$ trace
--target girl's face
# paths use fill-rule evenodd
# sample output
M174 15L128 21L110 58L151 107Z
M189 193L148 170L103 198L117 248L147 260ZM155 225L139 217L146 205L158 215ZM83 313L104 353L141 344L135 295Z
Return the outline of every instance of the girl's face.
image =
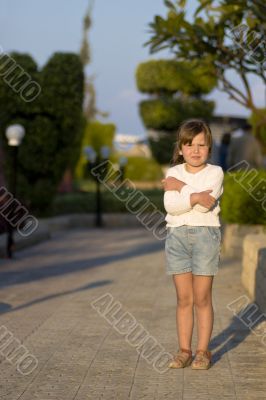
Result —
M194 137L191 144L187 143L188 144L182 144L182 149L180 150L180 154L184 156L183 157L186 163L190 165L195 167L200 166L205 163L208 158L209 154L209 147L206 141L206 138L204 132L201 132Z

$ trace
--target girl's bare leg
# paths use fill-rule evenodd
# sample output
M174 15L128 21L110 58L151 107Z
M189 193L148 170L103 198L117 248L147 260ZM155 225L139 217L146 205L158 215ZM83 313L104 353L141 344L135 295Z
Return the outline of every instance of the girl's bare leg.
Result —
M197 349L203 350L207 350L209 345L213 327L214 316L212 302L212 292L213 276L209 276L193 275L193 296L197 319L197 336L198 340Z
M193 293L192 272L180 274L174 274L173 277L174 282L177 296L177 305L176 316L177 332L179 348L191 349L192 336L193 328Z

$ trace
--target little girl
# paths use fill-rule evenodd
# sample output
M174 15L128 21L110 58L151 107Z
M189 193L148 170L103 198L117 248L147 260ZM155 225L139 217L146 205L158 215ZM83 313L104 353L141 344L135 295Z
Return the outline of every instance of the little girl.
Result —
M221 241L220 223L218 215L220 211L219 199L223 192L223 181L224 175L221 167L207 163L212 147L212 135L209 127L204 121L193 119L184 122L179 129L177 141L173 156L173 161L176 165L168 169L166 177L162 182L165 190L164 199L164 205L167 215L165 220L168 233L165 244L166 262L166 273L173 276L177 298L177 309L176 316L179 350L169 365L170 368L183 368L190 365L194 369L208 369L211 365L211 353L208 348L213 326L212 288L213 276L217 274L220 259ZM195 306L197 321L197 346L195 358L192 363L192 355L191 346L193 327L193 308Z

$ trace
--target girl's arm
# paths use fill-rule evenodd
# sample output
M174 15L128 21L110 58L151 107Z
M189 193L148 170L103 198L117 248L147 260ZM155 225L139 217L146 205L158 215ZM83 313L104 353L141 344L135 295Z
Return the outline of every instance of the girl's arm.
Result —
M171 170L168 170L166 174L166 179L163 180L164 184L165 193L164 194L164 207L167 213L177 216L187 212L191 210L193 206L193 201L195 201L194 193L191 197L191 202L187 202L186 196L180 194L180 190L186 185L184 181L178 180L175 176L171 176Z
M222 168L217 168L216 174L210 177L207 183L203 185L200 189L191 186L173 176L171 177L167 172L165 181L163 180L165 189L164 202L165 208L168 213L174 215L179 215L192 209L192 208L200 212L208 212L215 203L214 199L217 200L223 192L223 182L224 174Z
M164 196L164 207L167 213L176 216L182 214L191 210L192 208L191 204L188 203L184 197L185 196L181 196L179 192L174 190L169 190L171 191L165 191Z
M202 185L200 189L196 189L196 188L190 185L184 185L179 193L187 198L187 201L190 201L190 198L193 193L197 193L211 189L210 196L216 200L215 203L219 199L223 192L223 187L224 173L222 169L223 168L217 168L216 174L210 177L207 182ZM193 208L198 211L201 212L208 212L209 208L205 207L197 201L197 203Z
M174 215L179 215L189 211L193 208L197 210L197 206L202 207L203 210L209 211L209 209L213 207L215 203L215 199L208 194L213 190L202 191L204 192L198 192L192 193L188 195L182 195L177 191L173 190L165 191L164 198L164 205L165 209L169 214Z

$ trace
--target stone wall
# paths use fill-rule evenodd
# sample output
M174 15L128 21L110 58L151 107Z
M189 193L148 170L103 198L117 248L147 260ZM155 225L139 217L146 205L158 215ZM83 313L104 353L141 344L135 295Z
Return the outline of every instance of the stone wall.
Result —
M224 252L229 256L240 258L242 258L242 252L243 240L246 235L253 234L261 234L265 232L265 227L262 225L251 225L229 224L225 224L223 228L223 240L222 247Z
M256 302L260 308L262 312L266 313L266 234L249 234L244 238L243 247L242 272L241 278L243 286L245 287L252 301Z

